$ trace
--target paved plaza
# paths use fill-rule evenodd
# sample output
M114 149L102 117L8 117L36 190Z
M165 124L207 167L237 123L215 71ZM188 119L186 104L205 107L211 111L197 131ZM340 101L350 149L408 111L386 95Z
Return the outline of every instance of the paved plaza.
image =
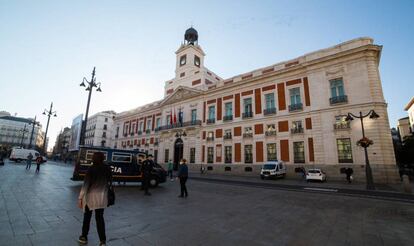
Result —
M345 245L412 245L414 238L414 208L412 203L407 203L355 197L307 192L288 191L210 182L199 180L188 180L189 195L187 199L176 198L179 192L179 183L169 181L152 190L152 196L146 198L137 183L116 187L117 200L116 205L105 210L105 214L108 245ZM81 183L70 181L73 167L51 162L42 166L40 174L35 174L34 169L26 172L24 164L16 164L6 161L6 166L0 166L0 245L78 245L77 240L81 228L82 212L75 206ZM99 245L94 221L89 236L89 245Z

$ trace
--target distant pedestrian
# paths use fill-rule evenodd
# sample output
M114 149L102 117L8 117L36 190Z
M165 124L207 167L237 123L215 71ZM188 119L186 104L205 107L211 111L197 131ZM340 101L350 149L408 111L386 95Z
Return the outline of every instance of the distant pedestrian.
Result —
M188 168L186 159L181 159L180 164L177 175L180 181L180 184L181 192L179 196L180 197L187 197L188 195L187 189L186 186L186 182L188 178Z
M27 161L26 170L30 170L33 157L32 153L30 152L28 156L27 157Z
M34 172L39 173L40 171L40 166L43 161L43 158L39 155L36 159L36 165L37 163L36 171Z
M171 158L168 163L167 172L167 176L169 176L171 181L175 180L173 178L173 164Z
M88 240L87 238L89 230L91 217L92 217L92 211L95 211L95 216L97 229L100 241L100 246L106 245L106 239L104 215L104 210L108 205L108 187L112 180L111 170L104 163L104 159L105 157L102 152L94 152L92 159L93 164L88 170L78 198L78 207L84 210L84 215L82 229L82 233L78 240L82 244L87 244Z
M142 187L143 188L145 192L144 195L150 196L152 194L148 191L149 187L149 184L151 176L152 171L154 167L153 156L150 154L144 162L143 161L142 168L142 172L143 176Z
M349 182L347 183L351 183L353 178L352 179L353 169L351 168L346 168L345 172L347 181Z

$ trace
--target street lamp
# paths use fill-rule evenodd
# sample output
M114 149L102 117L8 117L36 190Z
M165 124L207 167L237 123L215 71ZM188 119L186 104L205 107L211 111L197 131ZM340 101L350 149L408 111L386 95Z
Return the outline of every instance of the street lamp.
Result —
M45 134L43 144L43 150L46 155L47 153L46 147L47 135L48 129L50 118L51 116L56 117L57 117L56 112L57 111L52 111L53 105L53 101L50 106L50 110L44 109L43 115L49 116L48 117L48 118Z
M82 83L79 85L82 87L86 87L85 91L89 91L85 117L84 124L82 124L82 132L80 141L80 145L84 145L85 144L85 140L86 128L88 117L90 103L92 92L93 87L97 87L96 91L98 92L102 92L101 87L100 89L101 84L99 81L97 84L95 76L95 67L94 67L91 80L89 82L84 76Z
M28 148L31 149L32 147L32 143L34 131L34 129L36 125L41 125L37 122L36 121L36 116L37 118L36 114L33 121L28 124L33 126L32 127L30 139Z
M23 134L22 135L20 146L23 148L23 144L25 133L29 131L26 129L26 124L24 124L24 129L20 130Z
M379 115L373 110L371 110L366 114L364 116L360 110L359 115L355 115L351 113L348 113L346 118L345 120L349 122L353 120L356 118L360 119L362 131L362 137L363 138L358 141L358 145L359 145L364 148L365 158L366 166L365 164L366 179L367 185L366 183L366 188L369 190L375 190L374 182L373 181L372 172L369 161L368 156L367 148L374 143L369 139L365 136L365 131L363 121L364 118L368 117L371 119L375 119L379 118Z

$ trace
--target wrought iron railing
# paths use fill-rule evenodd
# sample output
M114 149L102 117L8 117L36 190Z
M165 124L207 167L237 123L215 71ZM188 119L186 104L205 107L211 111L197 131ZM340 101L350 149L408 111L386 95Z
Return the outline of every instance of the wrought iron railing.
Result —
M289 105L289 109L290 113L292 111L296 111L303 110L303 105L302 103L299 103L295 104Z
M348 101L347 95L343 95L341 96L331 97L329 100L331 105L342 103L347 103Z
M252 118L253 116L253 112L245 112L242 114L242 118L244 119L248 118Z
M291 133L294 134L303 133L304 132L304 128L302 127L299 127L295 128L291 128Z
M263 114L266 115L276 114L276 108L266 108L268 109L264 109Z

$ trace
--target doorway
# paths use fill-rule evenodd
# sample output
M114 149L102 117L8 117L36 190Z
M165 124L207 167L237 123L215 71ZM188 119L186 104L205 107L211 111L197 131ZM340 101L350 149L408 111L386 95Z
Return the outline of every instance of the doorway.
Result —
M175 141L174 148L174 170L178 170L178 166L180 161L183 157L183 142L181 138L179 138Z

